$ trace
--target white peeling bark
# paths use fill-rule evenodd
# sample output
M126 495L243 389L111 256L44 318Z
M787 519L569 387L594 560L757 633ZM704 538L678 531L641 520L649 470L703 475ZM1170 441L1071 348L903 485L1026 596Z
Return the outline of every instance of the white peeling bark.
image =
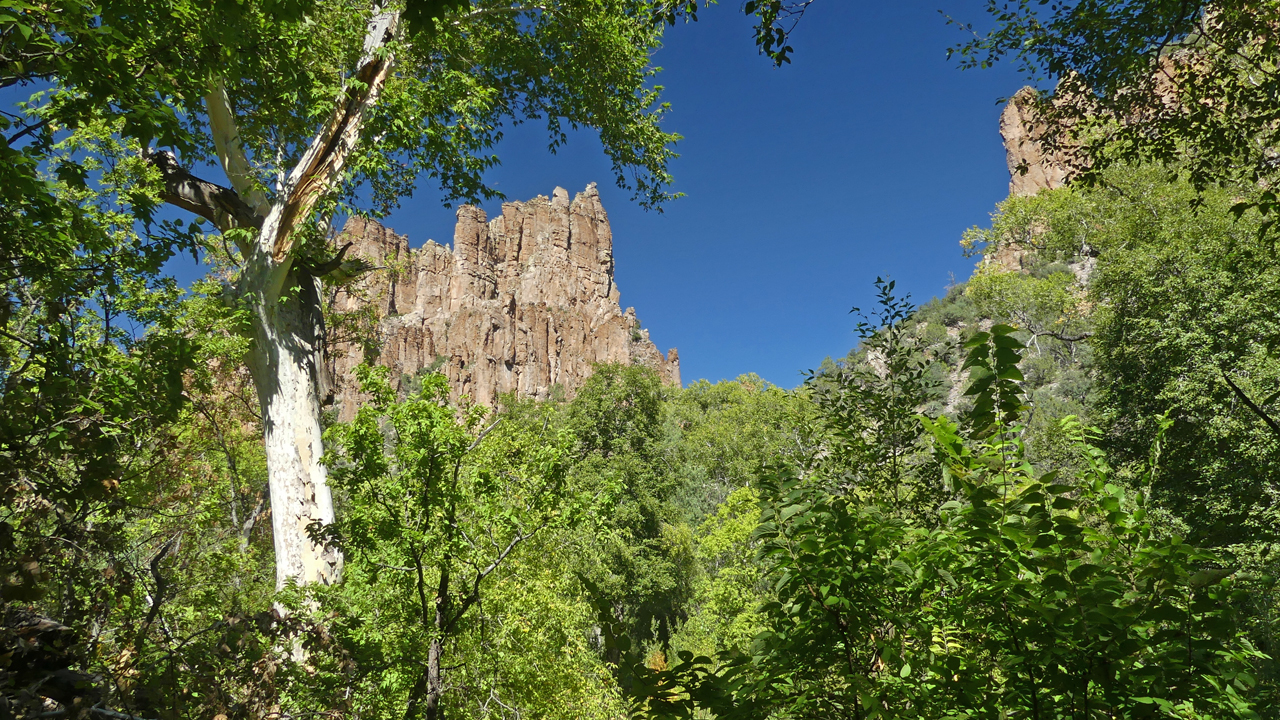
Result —
M269 211L270 205L264 192L255 186L247 156L240 138L238 127L223 80L217 77L212 83L210 91L205 97L205 101L211 134L221 165L233 188L240 196L257 214L265 216Z
M343 557L337 550L311 540L307 528L314 523L326 525L334 521L334 509L325 466L321 462L323 451L320 420L323 367L321 363L324 330L316 281L304 273L295 273L298 284L282 297L267 303L267 295L255 298L255 331L249 361L262 410L275 553L277 589L282 588L291 580L301 585L316 583L330 585L341 579Z
M285 182L284 202L278 202L269 215L261 236L263 241L274 236L275 243L269 249L274 260L280 262L287 258L292 247L293 230L298 222L305 219L321 196L328 192L340 178L347 159L359 140L365 116L376 104L391 68L393 58L384 48L398 28L399 12L375 13L367 25L361 61L352 79L339 98L330 120L317 134Z
M352 79L336 102L332 116L304 152L266 216L241 276L240 291L251 307L254 333L250 362L262 409L270 490L278 588L293 580L302 585L314 583L331 584L341 580L343 558L338 550L313 541L307 527L331 524L335 517L324 464L320 420L322 397L330 392L323 361L324 325L318 280L293 257L295 227L308 220L315 203L339 181L348 156L358 142L364 118L377 101L393 60L384 48L394 35L399 13L376 13L367 26L363 57Z
M234 290L235 298L249 308L252 343L248 359L262 409L278 588L290 582L332 584L342 579L342 553L313 540L307 529L333 523L334 507L322 456L321 408L331 391L323 361L325 332L317 268L295 259L295 226L309 220L316 203L339 183L347 160L359 141L364 120L376 103L390 71L392 58L387 46L396 34L399 12L379 12L376 7L366 29L363 57L335 103L331 117L317 133L271 202L256 186L224 84L216 79L205 99L212 136L221 163L234 189L224 188L196 178L177 166L176 158L154 152L147 155L165 178L165 200L217 222L220 228L258 227L257 239L241 248L245 262Z

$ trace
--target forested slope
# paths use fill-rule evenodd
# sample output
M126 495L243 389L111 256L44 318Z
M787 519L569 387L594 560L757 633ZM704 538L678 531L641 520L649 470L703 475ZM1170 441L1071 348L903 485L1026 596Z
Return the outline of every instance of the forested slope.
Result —
M1088 705L1128 714L1269 715L1276 679L1273 580L1276 365L1268 353L1275 324L1262 308L1277 287L1255 226L1229 216L1229 192L1194 209L1191 190L1155 168L1118 168L1101 188L1053 190L1008 200L963 242L980 257L972 277L918 308L884 282L879 305L863 315L863 342L840 361L826 360L800 389L786 392L754 377L674 388L644 367L600 366L572 400L504 399L500 406L450 405L444 377L425 372L393 391L385 370L360 370L371 403L325 431L338 520L309 530L348 559L342 584L274 591L266 471L248 378L232 362L238 341L207 342L183 384L188 403L104 495L12 507L10 553L37 571L8 581L9 637L28 639L8 656L9 708L22 715L40 695L71 705L107 701L142 717L250 717L310 707L359 716L620 717L636 706L658 716L692 704L720 717L860 716L876 705L926 717L1044 704L1054 718ZM39 669L61 672L65 686L22 695Z

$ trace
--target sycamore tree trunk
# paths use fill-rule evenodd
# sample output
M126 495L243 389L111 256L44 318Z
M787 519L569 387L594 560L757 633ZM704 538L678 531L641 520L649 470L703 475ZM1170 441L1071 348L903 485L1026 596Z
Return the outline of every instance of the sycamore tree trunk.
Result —
M257 390L263 423L274 540L277 589L291 582L331 584L341 579L342 555L314 538L309 527L320 528L334 521L334 507L322 459L321 402L328 390L323 367L324 324L319 283L325 273L337 268L341 255L318 268L296 254L297 227L310 222L317 202L336 187L348 157L359 139L363 120L376 103L393 61L385 46L396 35L398 12L375 12L367 26L362 59L336 101L333 112L270 201L254 181L223 80L215 78L205 99L212 138L231 189L197 178L179 166L173 153L149 151L146 155L164 176L164 200L209 219L223 230L251 227L257 230L256 240L238 245L244 265L229 299L249 309L251 346L247 360Z
M323 452L320 416L325 383L323 361L324 330L317 281L304 271L296 270L287 274L279 298L265 291L253 297L253 341L248 360L261 407L272 514L277 589L291 580L301 585L312 583L332 584L341 578L342 556L336 549L312 541L307 528L313 524L326 525L334 521L334 509L325 466L321 462Z

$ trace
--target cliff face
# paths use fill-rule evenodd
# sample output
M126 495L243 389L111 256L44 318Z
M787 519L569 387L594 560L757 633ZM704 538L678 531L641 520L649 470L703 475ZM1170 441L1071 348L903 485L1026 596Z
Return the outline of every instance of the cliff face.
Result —
M438 370L449 378L454 398L464 395L491 407L502 392L543 399L557 386L570 395L590 374L594 363L611 362L653 366L667 384L680 384L679 360L675 348L663 356L641 328L632 308L621 310L613 275L612 234L594 183L571 201L566 190L557 187L551 196L503 204L501 215L491 220L478 208L463 205L458 211L452 249L430 242L414 251L405 238L373 221L353 217L343 230L338 244L354 243L347 257L360 256L381 267L353 286L335 290L330 298L336 312L351 312L371 306L377 322L376 363L391 368L393 381L400 383L423 370ZM365 351L356 343L338 343L331 354L340 419L351 418L360 399L352 369L365 359Z
M1007 102L1000 116L999 129L1006 153L1007 166L1010 174L1009 193L1011 197L1035 195L1042 190L1059 188L1067 184L1070 174L1069 158L1062 152L1049 151L1039 140L1047 130L1046 124L1038 117L1035 109L1036 93L1033 88L1023 87ZM1020 243L1008 242L988 251L984 261L994 263L1008 270L1020 271L1025 269L1027 250Z
M1010 197L1032 196L1044 190L1052 190L1067 186L1073 174L1073 168L1079 169L1086 160L1073 152L1071 148L1052 150L1040 140L1050 129L1037 114L1035 107L1036 93L1033 88L1023 87L1009 100L1001 114L999 128L1004 144L1010 177ZM1010 271L1026 271L1031 251L1018 242L1008 241L986 250L984 260ZM1082 247L1078 256L1066 263L1081 285L1087 284L1097 264L1097 254L1086 244Z
M1047 151L1038 140L1048 127L1037 117L1033 105L1037 95L1031 87L1023 87L1008 101L1000 117L999 129L1005 146L1007 163L1011 177L1009 190L1011 196L1023 196L1034 195L1043 189L1055 189L1066 184L1070 171L1069 159L1063 153Z

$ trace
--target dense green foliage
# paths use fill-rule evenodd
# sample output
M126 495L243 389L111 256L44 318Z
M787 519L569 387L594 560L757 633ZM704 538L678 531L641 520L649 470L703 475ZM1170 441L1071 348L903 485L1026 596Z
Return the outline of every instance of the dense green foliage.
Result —
M350 77L371 12L403 9L409 29L377 53L396 56L396 68L334 186L319 186L321 213L305 222L289 259L305 270L326 254L324 228L338 208L387 209L427 174L452 198L493 197L480 176L497 161L486 149L501 137L503 122L544 121L554 146L566 141L563 126L596 128L621 184L649 206L670 198L666 168L675 135L662 131L650 57L665 24L696 16L696 2L570 2L555 4L414 0L399 4L300 1L206 2L69 1L47 3L9 2L0 7L0 88L33 88L27 101L0 115L0 283L0 484L0 562L4 608L0 714L54 713L111 715L116 707L150 716L262 716L294 703L354 708L349 691L339 703L297 658L339 648L348 637L305 616L319 599L276 598L266 579L272 556L265 460L252 437L263 425L240 364L247 347L244 310L224 301L248 252L243 207L285 193L283 178L336 106L363 88ZM180 194L162 159L167 149L185 164L220 164L234 189L212 186L212 209ZM752 3L760 49L778 64L787 60L786 35L802 8L785 3ZM176 251L212 259L218 272L188 299L160 268ZM170 202L212 221L224 234L205 235L208 224L160 220L160 203ZM214 117L220 95L235 123L219 138ZM349 648L333 656L348 680L359 656ZM204 183L179 172L180 182Z
M187 404L142 448L147 468L98 500L101 538L66 536L86 557L67 556L46 574L76 594L12 596L83 631L109 626L79 651L78 667L114 678L110 702L148 717L245 717L311 707L375 717L621 717L625 715L744 717L1270 717L1276 686L1272 537L1269 317L1253 302L1275 286L1255 228L1232 220L1226 195L1193 209L1194 189L1152 169L1114 169L1107 187L1008 200L965 244L988 257L967 283L917 309L882 282L879 308L861 325L863 341L845 360L827 363L798 391L782 391L754 377L668 389L643 367L601 366L571 400L507 400L501 408L451 407L442 376L425 374L397 398L378 371L362 375L373 400L327 433L339 522L313 530L347 554L349 575L338 587L271 589L269 535L261 529L265 472L245 376L219 355L239 352L235 337L206 346L185 379ZM162 324L137 340L121 336L114 345L122 361L145 357L129 344L168 337ZM216 306L195 302L190 321L220 316ZM25 511L13 517L29 524L51 517Z
M807 478L784 472L766 486L771 497L757 534L780 579L769 630L744 668L750 702L805 717L944 717L1009 713L1036 718L1088 716L1096 712L1127 717L1158 715L1172 708L1209 717L1248 712L1231 681L1246 693L1255 684L1248 672L1256 652L1239 637L1231 598L1241 591L1221 584L1222 573L1191 577L1214 558L1152 533L1142 498L1113 485L1101 453L1090 449L1079 425L1067 420L1062 430L1091 454L1092 464L1077 476L1037 472L1025 460L1017 422L1026 408L1017 384L1020 344L1005 325L967 341L974 405L962 430L946 418L922 423L934 441L951 499L924 516L901 516L888 492L869 502L854 502L833 486L820 467Z
M1280 452L1280 334L1274 317L1280 286L1268 229L1273 163L1274 8L1265 2L992 4L998 26L964 50L979 64L1013 52L1063 78L1060 100L1089 87L1090 102L1044 108L1050 122L1083 121L1055 144L1084 143L1092 184L1008 200L961 244L984 257L971 278L918 309L882 280L878 308L860 321L860 345L789 392L753 376L667 388L648 367L603 365L568 399L504 399L498 408L453 403L444 377L426 372L398 396L381 368L358 371L368 399L347 423L326 419L325 448L338 519L308 526L312 541L341 549L347 564L341 583L276 586L262 417L245 369L244 309L221 299L241 266L243 229L205 236L201 225L160 219L166 180L145 150L172 148L186 161L218 160L206 98L224 86L253 168L238 189L271 195L348 82L370 7L346 2L0 2L0 87L43 82L21 113L0 117L0 603L0 716L235 720L254 718L838 718L1280 718L1275 540ZM319 214L390 207L426 173L453 199L491 196L482 179L504 122L544 121L555 145L564 125L597 127L620 181L648 205L667 200L669 146L649 60L666 24L696 17L698 2L564 0L538 7L462 0L411 0L403 4L408 30L387 46L399 62L340 181L325 194ZM789 30L808 2L745 2L762 53L785 64ZM213 275L185 294L160 268L180 251L212 260ZM328 253L320 222L301 229L300 268ZM1232 101L1149 104L1170 89L1148 81L1163 62L1179 98ZM374 344L367 322L350 321L341 339ZM1154 156L1168 166L1125 164Z
M1276 377L1272 307L1277 285L1270 243L1258 236L1258 219L1234 219L1229 210L1244 193L1215 191L1199 193L1154 168L1116 168L1106 173L1107 184L1091 190L1065 190L1006 203L995 225L1004 232L1035 226L1049 229L1038 237L1040 255L1079 260L1084 247L1097 265L1086 287L1075 290L1092 329L1089 371L1095 378L1089 406L1104 434L1099 440L1124 478L1137 477L1160 427L1158 417L1167 416L1170 425L1163 431L1165 466L1150 488L1168 531L1184 533L1191 541L1229 554L1240 567L1274 575L1276 434L1272 417ZM1255 642L1269 653L1275 650L1274 593L1267 584L1254 586Z

